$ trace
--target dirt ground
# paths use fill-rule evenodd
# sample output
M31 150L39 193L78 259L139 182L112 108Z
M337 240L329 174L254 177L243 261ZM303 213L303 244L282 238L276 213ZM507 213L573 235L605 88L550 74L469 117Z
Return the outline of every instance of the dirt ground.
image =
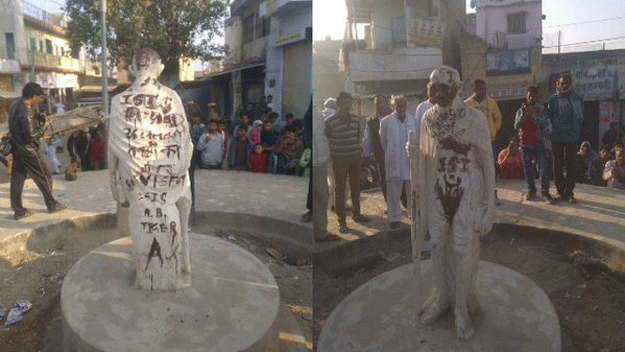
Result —
M550 235L548 240L542 238L539 230L513 226L498 226L493 232L482 238L481 259L505 266L525 275L538 284L548 295L555 307L560 322L563 352L610 352L625 351L625 279L604 269L597 264L598 260L590 257L572 246L567 238L554 239ZM394 236L390 234L389 239L389 250L381 254L378 260L363 267L334 271L325 268L315 260L314 286L314 341L317 341L324 322L329 316L334 308L351 292L374 277L394 268L411 262L409 236Z
M86 233L73 230L61 234L33 237L21 243L0 248L0 300L8 310L13 306L16 300L29 300L33 305L33 309L25 315L23 320L7 328L0 326L0 352L55 352L60 350L60 291L64 277L74 263L88 252L119 237L113 228L97 228ZM311 349L312 345L312 269L310 257L300 253L280 253L279 243L266 241L242 232L216 230L211 233L247 249L268 266L278 283L282 300L290 311L294 314ZM268 247L273 255L278 256L281 260L276 259L267 252ZM192 228L192 232L201 233L207 232ZM0 319L0 324L4 324L5 318Z

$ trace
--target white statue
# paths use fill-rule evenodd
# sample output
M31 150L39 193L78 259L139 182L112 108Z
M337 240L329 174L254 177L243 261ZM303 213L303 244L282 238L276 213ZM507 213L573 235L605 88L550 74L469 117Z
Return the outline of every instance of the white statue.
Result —
M462 85L458 72L451 67L443 66L432 71L428 88L429 100L435 105L423 115L418 148L407 147L411 156L418 158L417 169L418 188L415 195L418 205L416 217L417 234L412 239L413 243L421 243L424 235L429 232L432 245L433 288L419 313L421 322L426 325L433 323L449 306L454 308L456 335L459 340L469 340L475 332L468 313L479 309L476 293L476 280L479 258L479 235L488 233L491 229L494 206L494 165L487 121L482 113L466 105L457 95ZM421 250L413 250L413 262L418 266ZM417 280L420 280L420 271L415 273Z
M136 79L129 88L112 99L108 148L108 163L113 196L120 204L129 203L129 230L132 238L137 271L136 282L139 288L154 290L168 290L191 285L188 228L188 221L191 208L190 184L188 170L191 160L193 147L190 137L188 124L181 100L176 92L160 84L157 79L164 67L158 54L150 49L142 49L135 53L129 71Z

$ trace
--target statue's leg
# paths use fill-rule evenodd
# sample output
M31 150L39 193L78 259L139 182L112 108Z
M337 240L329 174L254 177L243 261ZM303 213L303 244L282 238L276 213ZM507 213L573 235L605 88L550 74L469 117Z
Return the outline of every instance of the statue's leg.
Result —
M448 309L450 305L449 292L449 288L446 282L445 276L446 256L447 246L451 244L449 240L449 226L443 218L442 221L432 221L429 230L432 246L432 253L431 257L432 263L433 283L433 287L429 295L422 308L422 314L420 320L422 324L427 325L432 324L444 311Z
M456 333L458 339L462 341L467 341L474 335L475 331L469 315L468 303L470 299L476 301L474 294L473 282L477 273L477 266L479 262L479 240L477 234L474 234L470 228L456 222L454 226L453 253L453 258L455 277L455 299L454 310Z
M182 267L183 278L186 282L188 279L188 284L190 284L191 267L190 260L189 227L189 218L191 210L192 204L191 198L182 196L176 203L180 216L181 235L182 251L183 256Z

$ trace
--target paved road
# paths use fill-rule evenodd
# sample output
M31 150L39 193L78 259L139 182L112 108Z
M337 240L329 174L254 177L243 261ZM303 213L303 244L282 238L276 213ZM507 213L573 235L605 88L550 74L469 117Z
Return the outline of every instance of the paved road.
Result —
M551 206L541 200L533 201L525 201L526 185L524 180L499 180L497 184L498 194L502 204L496 208L496 217L495 222L528 226L565 232L601 240L625 249L625 191L592 186L582 184L576 186L575 195L578 200L578 204L560 203ZM360 238L367 237L388 229L388 225L384 211L386 207L380 188L362 192L361 197L362 214L373 218L370 223L360 224L353 222L348 215L347 223L351 233L343 234L338 233L338 222L335 212L328 211L328 227L330 232L339 236L346 241L352 241ZM408 228L410 223L405 210L402 223ZM320 246L326 247L339 246L341 242L324 243Z
M220 213L231 221L235 219L234 214L243 214L240 218L242 222L246 221L245 213L258 218L268 217L286 223L301 225L311 229L310 224L300 224L300 217L305 211L308 182L307 178L288 176L230 171L198 170L196 174L196 196L197 200L196 211L216 214ZM36 214L18 221L13 220L13 212L10 208L9 194L10 184L6 182L0 184L0 244L20 234L48 224L102 213L116 213L116 204L110 193L107 170L79 173L76 181L65 181L62 175L54 175L54 193L58 200L68 204L68 209L54 214L48 214L41 194L30 178L26 181L23 199L25 206ZM292 233L298 242L312 242L312 231L307 233Z

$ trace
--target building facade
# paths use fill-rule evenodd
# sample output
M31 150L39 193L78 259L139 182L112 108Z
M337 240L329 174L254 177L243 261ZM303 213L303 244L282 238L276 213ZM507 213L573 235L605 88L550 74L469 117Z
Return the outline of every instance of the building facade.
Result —
M292 113L295 118L303 118L312 97L312 0L266 0L262 6L264 18L271 18L270 35L267 47L265 85L264 90L267 98L271 97L271 109L283 117L286 113Z
M486 81L488 95L497 101L503 118L502 125L497 137L498 148L505 148L510 138L515 135L513 124L516 112L524 101L527 87L534 85L539 87L541 101L545 100L549 94L546 83L551 72L549 67L543 64L541 35L543 18L541 0L477 0L476 7L475 21L466 21L474 24L476 28L467 28L461 41L460 48L462 59L462 78L465 83L462 94L465 98L471 95L474 81L480 79Z
M341 49L340 63L348 74L348 90L352 93L365 98L363 102L363 114L369 114L373 112L371 98L376 94L403 94L407 96L411 111L426 95L425 89L431 71L442 64L441 46L443 41L444 25L438 12L438 0L420 1L346 0L348 20L345 43Z

